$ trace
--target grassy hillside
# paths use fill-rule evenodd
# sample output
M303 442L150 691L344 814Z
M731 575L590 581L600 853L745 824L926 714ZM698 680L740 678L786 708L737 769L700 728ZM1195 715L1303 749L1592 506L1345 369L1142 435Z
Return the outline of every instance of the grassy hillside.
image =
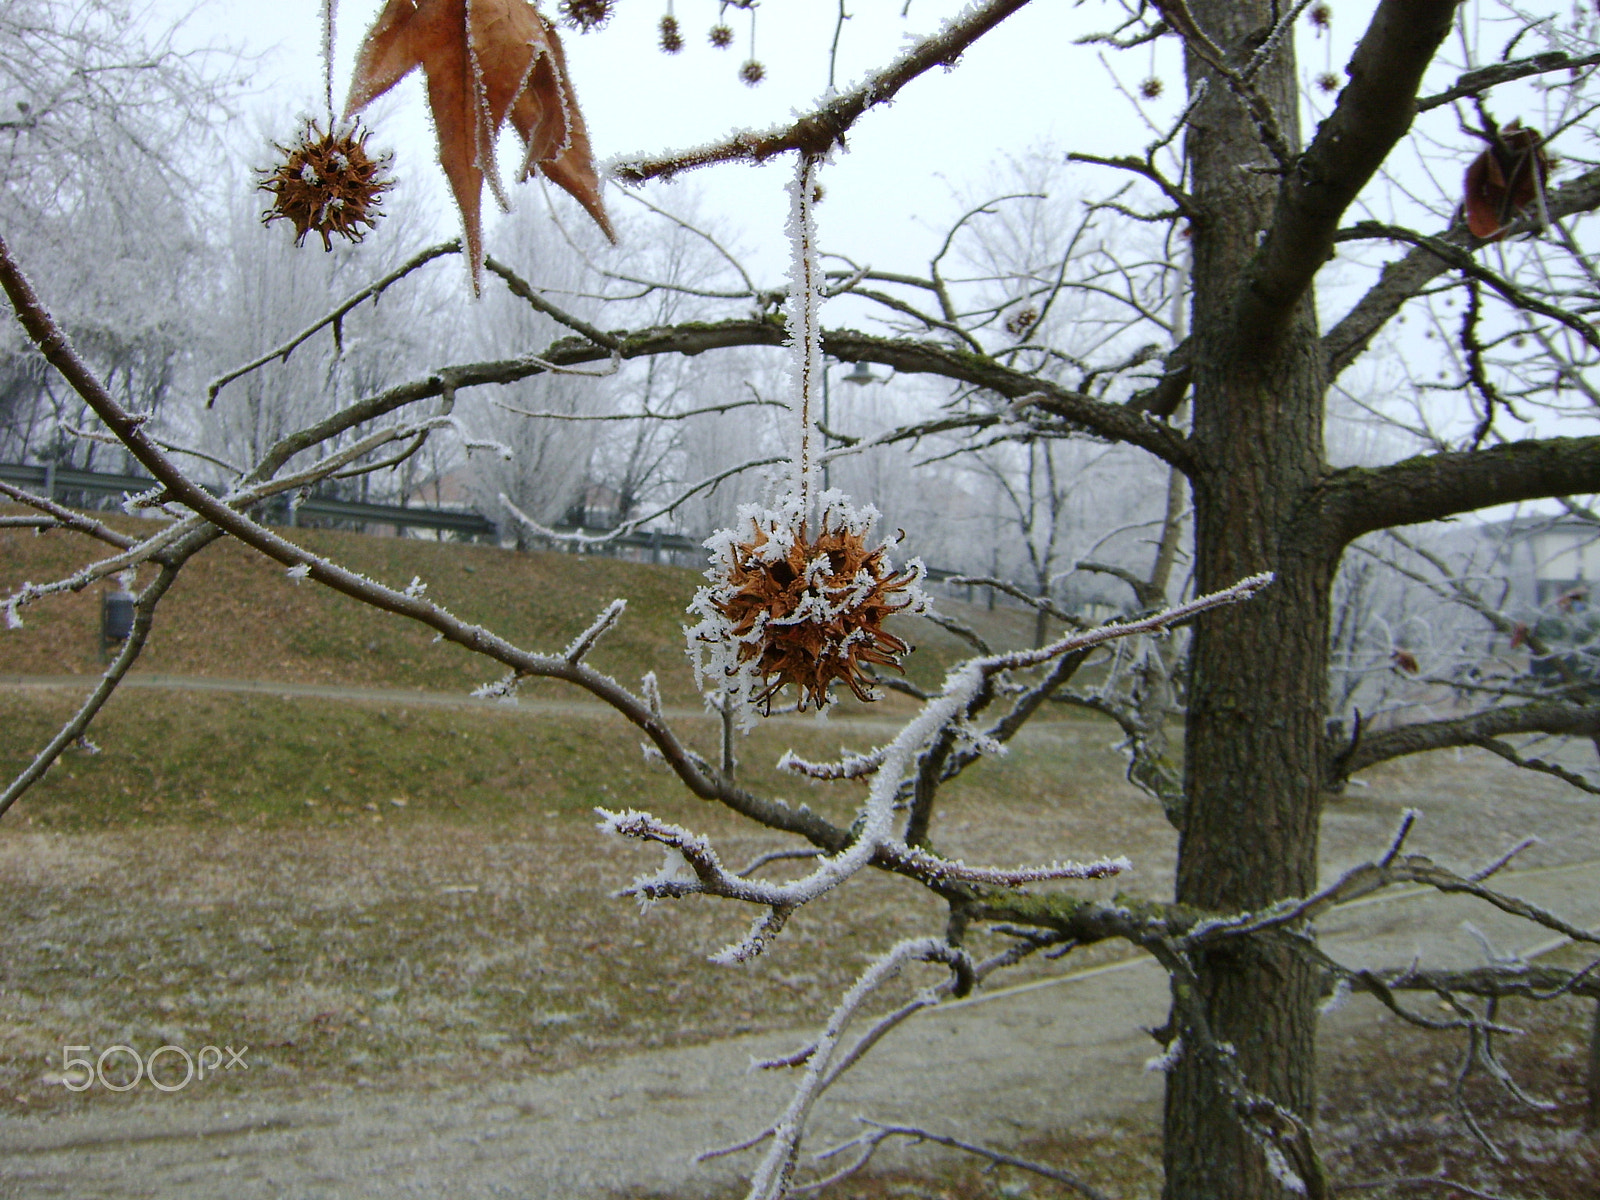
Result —
M435 644L431 631L371 609L314 584L290 581L282 568L230 539L213 545L189 565L159 610L157 626L136 670L145 673L462 692L498 675L496 667L450 644ZM615 597L628 597L629 611L591 657L593 664L630 683L655 670L668 700L684 703L696 699L681 632L685 608L701 580L696 571L600 558L302 529L295 540L379 581L402 589L415 577L427 584L427 596L464 619L480 623L529 650L558 652ZM23 610L23 629L0 632L0 674L91 674L100 671L98 638L101 585L78 594L55 597ZM98 557L94 544L77 535L0 528L0 595L23 582L54 580ZM926 650L909 664L913 677L934 682L958 651L952 639L922 620L907 621L910 639ZM1026 615L1008 609L992 614L953 605L1009 646L1030 633ZM548 697L571 693L534 682L527 694ZM129 530L148 530L146 522L128 521Z
M446 691L468 690L498 673L494 667L449 644L434 644L431 631L362 606L313 584L297 584L276 564L231 540L223 540L190 564L159 611L157 627L137 669L154 673ZM686 698L692 690L684 665L680 616L698 581L692 571L557 554L522 554L495 548L302 529L293 536L308 547L388 585L404 588L415 576L428 585L428 596L467 620L483 623L529 649L558 651L617 595L629 597L630 612L593 657L596 665L630 678L655 669L671 693ZM101 585L78 595L52 599L23 610L24 629L0 636L0 673L86 674L99 671L98 630ZM23 581L55 579L97 556L87 539L57 532L40 537L27 531L0 530L0 592Z
M587 819L593 804L656 805L682 793L664 774L648 771L638 751L639 733L610 713L552 707L590 701L586 693L556 682L529 681L521 708L480 705L455 709L409 705L391 696L341 699L124 687L91 730L101 753L72 749L16 810L24 823L78 829L153 823L338 822L351 818L500 820L532 804ZM462 698L499 669L413 624L356 603L312 583L294 583L281 568L232 541L222 541L192 562L159 610L156 630L133 676L155 675L425 692ZM402 588L416 576L445 607L535 650L558 651L617 595L629 598L628 612L590 659L628 684L654 670L669 704L699 710L684 649L683 611L700 579L694 571L586 557L303 530L295 538L371 577ZM100 586L23 609L24 627L0 633L0 676L81 675L86 686L101 668L98 641ZM912 704L893 696L868 709L847 698L837 723L783 721L739 748L747 764L770 764L788 744L825 758L845 741L864 751ZM0 774L9 779L22 769L82 698L78 688L0 688ZM93 558L94 545L80 537L0 528L0 595L25 580L55 580ZM923 646L911 663L913 677L935 682L959 651L956 641L921 618L910 618L905 633ZM1024 613L965 613L1009 645L1030 628ZM715 723L698 715L675 723L710 758L718 753ZM795 790L758 766L751 781L782 792Z

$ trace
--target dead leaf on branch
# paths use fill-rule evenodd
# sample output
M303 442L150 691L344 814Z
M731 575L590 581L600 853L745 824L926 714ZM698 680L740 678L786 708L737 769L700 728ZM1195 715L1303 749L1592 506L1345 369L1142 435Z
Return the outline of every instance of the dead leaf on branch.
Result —
M616 240L603 204L589 140L567 72L563 51L554 27L526 0L388 0L360 47L345 114L356 114L419 66L424 70L439 147L439 157L462 216L474 291L479 291L482 265L481 192L486 178L502 207L508 207L496 167L495 143L508 117L527 148L519 179L538 172L576 198L611 240Z
M1502 130L1491 128L1488 135L1489 145L1470 165L1465 176L1464 210L1470 231L1477 238L1493 241L1503 238L1506 230L1519 214L1538 198L1550 170L1550 162L1543 148L1541 135L1534 129L1524 127L1515 119Z

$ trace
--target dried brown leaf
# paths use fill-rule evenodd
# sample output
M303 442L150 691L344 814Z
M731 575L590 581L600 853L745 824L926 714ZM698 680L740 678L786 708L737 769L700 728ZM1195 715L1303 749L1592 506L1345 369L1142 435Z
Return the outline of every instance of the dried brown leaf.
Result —
M427 79L429 102L437 132L440 160L461 213L475 292L479 288L482 262L481 193L486 177L504 207L495 161L495 143L508 115L527 148L521 178L540 171L580 202L611 240L616 240L603 206L592 153L555 29L525 0L388 0L360 47L346 109L347 114L357 113L420 65Z

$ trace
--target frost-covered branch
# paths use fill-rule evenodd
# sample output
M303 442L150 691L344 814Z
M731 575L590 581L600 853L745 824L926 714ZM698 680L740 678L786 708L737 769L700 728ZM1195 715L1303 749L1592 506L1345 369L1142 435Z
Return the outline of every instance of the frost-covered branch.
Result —
M748 471L789 461L785 456L769 456L746 461L708 476L685 489L656 508L600 534L590 534L581 530L574 532L561 532L539 522L521 510L503 492L498 498L507 511L532 533L555 542L583 545L600 545L614 542L635 532L650 522L671 513L697 494L714 488L728 479Z
M957 971L963 963L971 971L964 952L940 939L932 937L903 940L869 966L836 1006L820 1036L804 1057L805 1073L783 1115L763 1133L740 1144L739 1150L769 1139L772 1144L752 1177L747 1200L779 1200L788 1193L800 1142L811 1109L827 1085L829 1069L843 1033L868 997L912 961L944 962ZM729 1152L712 1151L701 1158Z
M738 133L724 141L652 159L624 159L609 164L613 176L624 183L638 183L721 162L746 161L759 163L788 152L823 154L840 144L856 120L871 108L888 103L908 83L937 66L952 68L963 51L1010 15L1025 6L1028 0L989 0L946 26L940 33L917 44L882 71L868 76L861 85L832 99L788 125L765 131Z
M886 1124L859 1118L867 1128L866 1132L821 1153L816 1157L821 1161L855 1151L858 1157L845 1167L812 1183L792 1189L796 1195L819 1191L857 1173L868 1164L879 1146L893 1138L902 1137L918 1143L924 1142L963 1151L997 1166L1009 1166L1063 1185L1089 1200L1110 1200L1109 1196L1074 1173L947 1135L938 1134L916 1126Z
M19 504L39 510L51 527L70 529L124 550L130 549L137 543L135 539L112 529L101 522L67 508L46 497L37 495L0 480L0 495L10 499Z
M814 871L798 880L775 884L741 878L725 869L709 839L643 812L601 812L603 830L661 844L671 852L663 870L636 880L625 892L647 902L703 892L764 906L774 913L788 912L840 884L880 856L893 868L929 883L1013 886L1028 880L1102 877L1124 869L1125 862L1062 863L1012 870L970 867L907 846L893 835L892 819L903 782L912 776L925 748L962 721L990 678L1003 672L1043 664L1115 639L1162 630L1210 609L1248 599L1270 583L1271 575L1257 575L1217 593L1135 621L1100 626L1034 650L1016 651L973 660L952 669L940 693L927 702L882 751L866 800L852 825L852 842L822 859ZM719 953L719 961L743 961L758 953L773 930L770 918L760 918L745 939Z
M335 341L342 341L342 319L367 299L375 299L390 287L433 259L460 251L459 238L423 249L391 272L356 292L328 313L286 341L253 360L214 379L206 386L207 408L212 405L223 388L228 384L276 360L285 362L292 352L322 329L333 326Z
M134 606L134 622L118 653L77 711L9 784L0 793L0 815L4 814L27 790L44 775L66 749L84 738L91 722L111 697L144 648L151 630L156 607L176 579L184 561L214 537L205 531L188 537L186 549L162 567L156 578L139 593Z

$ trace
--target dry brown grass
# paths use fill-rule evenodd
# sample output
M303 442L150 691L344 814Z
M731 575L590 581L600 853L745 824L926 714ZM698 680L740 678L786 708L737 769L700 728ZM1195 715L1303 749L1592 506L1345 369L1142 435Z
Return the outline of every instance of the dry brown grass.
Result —
M451 644L436 644L430 631L310 584L296 585L281 567L227 538L193 559L158 610L156 628L136 669L140 673L464 692L502 673L498 667ZM416 576L428 585L427 595L464 619L481 623L527 649L557 653L615 598L628 597L628 612L590 657L593 664L629 683L654 670L668 702L697 703L682 630L686 606L702 579L698 571L555 553L523 553L491 547L318 530L294 530L294 540L374 579L403 589ZM101 585L24 608L24 630L0 632L0 674L96 674L101 668L98 639ZM56 580L101 556L94 544L77 535L0 528L0 596L23 582ZM959 647L952 637L916 617L894 627L924 648L907 663L912 679L935 684ZM1031 619L1016 611L950 603L950 608L1005 646L1031 635ZM566 698L571 690L532 680L523 689L531 697ZM147 535L152 522L119 517L109 522L129 532Z
M430 710L262 696L163 697L131 692L116 700L100 731L102 754L69 758L0 825L0 922L12 947L0 969L0 1093L29 1108L64 1103L64 1090L44 1080L64 1045L250 1044L253 1088L353 1082L422 1088L480 1076L485 1068L551 1070L635 1050L814 1024L884 939L942 929L941 909L920 887L869 877L799 914L773 952L742 972L710 967L705 957L741 934L750 913L694 900L643 913L610 893L658 863L658 853L599 837L591 806L640 806L713 833L731 862L778 843L694 800L639 755L637 735L615 721L494 709ZM970 859L1092 854L1171 841L1155 805L1120 782L1111 758L1062 785L1059 761L1107 737L1102 725L1061 722L955 787L937 841ZM847 821L860 787L776 776L770 765L786 745L818 757L845 743L864 750L882 727L806 720L776 723L740 747L751 784ZM0 692L6 727L44 730L67 709L68 698ZM1091 818L1093 797L1119 797L1104 821Z

